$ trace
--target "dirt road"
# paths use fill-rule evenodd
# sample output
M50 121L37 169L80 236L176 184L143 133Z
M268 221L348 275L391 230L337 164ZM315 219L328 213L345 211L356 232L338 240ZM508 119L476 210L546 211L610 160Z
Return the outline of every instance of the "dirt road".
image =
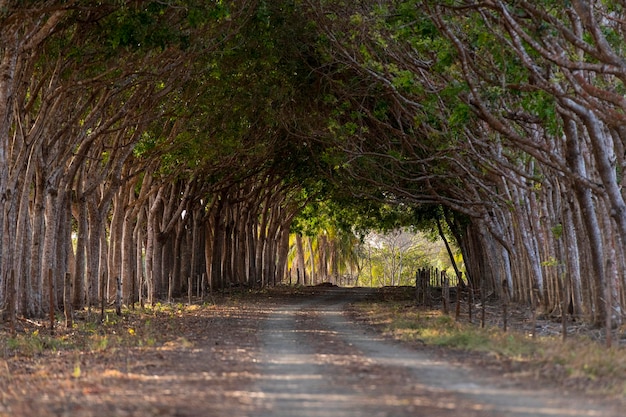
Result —
M33 355L5 354L0 361L0 417L56 416L73 417L111 416L234 417L339 417L414 416L437 417L459 416L564 417L590 416L621 417L625 412L590 400L539 387L535 390L524 389L503 378L444 362L423 350L410 349L396 342L386 340L373 331L354 322L344 311L348 303L370 296L370 290L321 288L309 290L306 294L270 294L264 299L233 299L212 305L175 308L137 319L130 315L99 336L100 345L82 349L38 350ZM127 334L114 346L115 334Z
M588 400L574 398L549 390L525 390L494 378L478 377L469 369L454 368L429 357L425 354L382 339L356 325L343 314L346 303L367 296L367 290L333 289L312 299L276 308L262 327L262 376L257 385L262 411L255 416L319 416L332 417L365 416L426 416L433 417L456 416L504 416L519 417L542 416L624 416L624 411L607 409Z

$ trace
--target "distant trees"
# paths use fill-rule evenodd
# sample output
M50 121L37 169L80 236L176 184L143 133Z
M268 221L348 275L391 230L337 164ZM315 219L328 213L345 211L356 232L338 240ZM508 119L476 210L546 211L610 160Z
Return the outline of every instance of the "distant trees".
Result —
M364 266L361 278L363 284L382 285L415 285L415 275L418 270L434 268L453 271L442 242L428 239L425 233L415 233L405 230L395 230L382 234L372 233L365 241L364 250L368 256L364 261Z
M340 285L349 285L358 284L362 260L358 253L362 244L360 233L356 228L356 219L350 210L344 209L328 201L316 201L320 199L327 199L329 196L316 195L315 199L311 198L306 207L298 213L291 228L292 236L290 243L290 259L289 282L307 285L329 282Z

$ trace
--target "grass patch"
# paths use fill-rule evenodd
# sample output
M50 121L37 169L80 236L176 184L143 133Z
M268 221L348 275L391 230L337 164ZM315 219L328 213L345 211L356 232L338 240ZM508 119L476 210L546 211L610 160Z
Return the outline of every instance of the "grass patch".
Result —
M588 378L594 380L607 378L626 380L626 350L621 347L617 347L607 348L591 340L579 337L563 342L556 342L548 346L545 346L542 355L543 359L551 360L566 367L571 376Z
M0 358L7 358L19 356L26 357L33 357L48 352L67 351L100 352L136 347L150 347L166 343L168 337L176 337L175 331L173 336L166 332L176 327L173 320L188 313L197 314L206 306L197 306L167 305L160 304L143 309L132 310L124 310L120 317L112 310L105 311L104 320L100 322L100 315L83 311L76 312L73 327L68 330L58 321L53 336L46 326L47 322L24 321L21 329L13 335L0 332Z
M440 311L420 309L413 306L407 306L406 302L384 300L376 303L368 302L359 303L354 306L358 314L395 339L461 350L486 353L493 358L501 359L505 358L523 365L523 371L542 377L552 377L579 381L586 390L626 397L626 349L622 347L614 347L609 349L588 337L580 336L572 336L564 342L560 337L547 336L532 338L527 334L513 330L505 332L495 327L481 328L477 325L464 322L456 322L453 317L443 315Z
M4 345L2 350L5 356L8 356L17 352L21 355L31 357L41 353L47 350L56 351L68 348L73 346L72 342L71 342L66 339L59 338L39 333L39 331L34 331L25 334L8 337L0 342Z
M431 345L461 349L484 351L493 351L510 356L516 356L532 354L534 350L523 336L511 333L503 333L495 329L482 329L470 324L457 322L450 316L444 315L435 310L425 310L403 307L400 303L390 302L381 303L363 303L356 307L364 312L374 324L382 326L385 332L400 340L409 341L418 341Z

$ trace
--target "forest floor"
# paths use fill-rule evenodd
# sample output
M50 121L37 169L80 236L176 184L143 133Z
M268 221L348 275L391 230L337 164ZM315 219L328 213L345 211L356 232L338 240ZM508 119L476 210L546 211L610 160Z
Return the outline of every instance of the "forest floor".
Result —
M623 416L623 393L597 387L625 383L624 373L584 375L569 370L567 362L529 354L508 353L497 349L471 350L429 340L426 333L412 334L417 325L391 326L391 316L418 314L424 317L440 317L435 312L415 307L404 289L351 289L320 287L249 292L213 298L210 303L158 305L149 308L125 311L121 318L109 311L101 324L96 313L79 312L74 327L66 331L59 322L54 337L42 322L20 320L16 335L0 329L0 417L9 416L289 416L471 416ZM523 311L512 310L507 344L514 334L525 334L528 324ZM497 328L500 318L496 306L486 311L487 322ZM558 323L538 322L540 333L558 332ZM450 328L450 320L435 319ZM620 370L623 365L613 362L613 367Z

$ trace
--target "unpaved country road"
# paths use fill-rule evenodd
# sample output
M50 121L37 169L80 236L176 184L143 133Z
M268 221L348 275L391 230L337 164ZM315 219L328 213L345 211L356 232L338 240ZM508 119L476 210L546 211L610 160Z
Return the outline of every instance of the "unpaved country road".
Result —
M30 355L18 353L0 356L0 417L279 417L344 417L348 416L437 417L460 416L466 417L513 416L563 417L590 416L616 417L626 415L625 409L539 387L534 392L521 388L505 378L443 362L425 350L415 349L384 339L372 330L354 322L345 312L350 303L371 296L373 289L310 288L298 293L275 291L262 295L227 298L211 305L167 308L160 312L140 313L119 320L114 327L103 327L97 337L84 339L85 349L39 349ZM116 339L116 334L128 334L130 330L140 334L142 343L130 345L128 337ZM112 345L99 347L86 344L95 340L109 341Z
M626 412L582 398L577 398L546 389L531 391L494 378L478 377L468 369L460 369L438 361L423 353L386 340L352 322L344 313L346 304L367 296L367 290L329 289L316 296L276 307L261 327L260 377L249 395L254 397L258 409L254 417L278 416L329 417L368 416L421 416L436 417L459 416L510 416L515 417L546 416L594 416L613 417L624 416Z

